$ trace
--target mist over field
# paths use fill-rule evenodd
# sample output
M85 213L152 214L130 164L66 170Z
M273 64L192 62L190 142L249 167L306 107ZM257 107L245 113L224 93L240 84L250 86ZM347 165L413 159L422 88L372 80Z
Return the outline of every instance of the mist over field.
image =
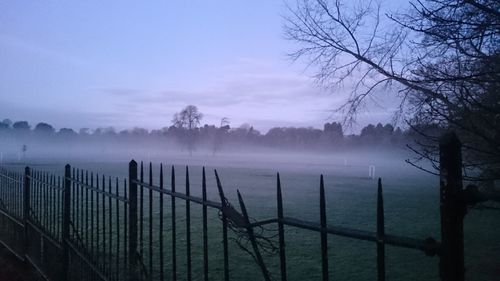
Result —
M165 178L170 179L170 166L175 165L178 189L184 190L186 164L190 167L191 195L201 196L201 166L207 167L207 179L208 199L219 201L213 170L217 168L229 203L237 205L237 189L242 193L252 219L263 220L275 217L276 173L280 173L284 199L285 215L313 221L318 221L319 174L324 174L328 207L327 216L330 225L369 230L376 228L374 219L377 178L382 178L386 208L386 233L416 238L439 237L439 181L437 177L417 169L404 161L414 155L403 145L377 142L351 143L346 142L328 147L309 147L269 146L237 142L228 143L214 153L211 143L200 141L191 152L185 144L174 139L143 137L95 136L64 138L54 136L38 136L30 135L29 138L19 136L2 139L3 165L21 171L26 164L36 170L62 175L65 163L73 167L123 180L128 177L128 162L132 159L144 162L145 175L149 172L148 161L152 162L153 182L158 185L159 163L164 164ZM340 279L354 278L361 280L373 276L373 245L334 236L333 246L337 254L331 257L336 268L335 275ZM495 270L495 263L482 255L499 244L493 241L489 246L479 243L497 231L477 232L482 224L495 224L495 216L471 212L472 221L467 224L466 246L469 254L466 262L470 272L480 280L488 280ZM439 274L433 258L426 258L421 252L401 249L391 249L389 257L392 266L387 269L389 273L405 280L438 280ZM319 278L319 271L304 273L303 268L315 268L319 262L316 248L319 241L308 232L290 229L286 234L291 244L287 246L289 253L309 257L300 261L289 260L292 267L289 272L298 279ZM260 276L254 263L235 246L231 243L231 251L241 263L231 275L238 280L254 280ZM197 220L200 210L193 206L193 220ZM369 166L375 167L375 180L369 173ZM277 259L269 257L265 260L270 265L275 264ZM28 147L23 155L21 142ZM194 260L200 256L196 249ZM195 272L201 269L195 265ZM192 227L198 229L199 223ZM168 181L166 188L171 188ZM181 265L179 270L186 270Z
M387 143L372 143L354 144L336 142L327 146L313 145L297 145L291 146L281 145L262 145L241 141L229 141L215 151L211 142L202 140L191 150L178 140L170 138L152 137L124 137L120 136L108 137L86 137L38 136L34 134L28 137L24 136L1 136L0 141L0 152L4 163L18 164L45 163L114 162L121 162L125 163L133 159L140 161L159 163L204 166L211 166L261 168L268 168L278 171L285 170L326 172L334 167L364 166L368 172L368 166L387 167L391 166L403 168L409 168L404 161L412 156L402 143L395 144Z

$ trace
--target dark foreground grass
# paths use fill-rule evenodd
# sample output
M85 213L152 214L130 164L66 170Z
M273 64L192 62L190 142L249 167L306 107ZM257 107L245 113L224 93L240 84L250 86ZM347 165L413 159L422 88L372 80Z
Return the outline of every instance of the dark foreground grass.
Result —
M43 280L29 264L24 262L20 260L15 256L6 248L0 244L0 281L34 281Z

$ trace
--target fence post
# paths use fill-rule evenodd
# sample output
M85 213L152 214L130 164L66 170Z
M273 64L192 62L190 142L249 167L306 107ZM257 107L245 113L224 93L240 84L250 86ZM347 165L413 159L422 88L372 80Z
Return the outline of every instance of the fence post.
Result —
M281 186L280 175L281 174L277 173L277 209L278 227L279 249L280 261L280 265L281 281L286 281L287 279L286 261L285 244L284 228L283 217L284 219L283 204L282 193Z
M322 265L322 280L327 281L329 280L328 257L328 242L327 238L328 238L326 230L327 226L326 215L326 204L324 186L324 179L322 174L320 177L320 223L321 229L320 233L321 241Z
M65 167L64 185L63 196L64 194L63 201L63 220L62 235L63 257L63 268L62 273L61 280L70 280L69 271L69 249L70 227L70 213L71 191L71 167L68 163Z
M463 198L461 144L455 133L451 132L444 135L440 140L439 148L440 150L440 201L441 223L441 242L440 271L441 280L446 281L463 281L465 273L464 264L463 221L465 213L465 206Z
M25 167L24 179L23 188L23 213L24 235L24 256L28 255L29 246L28 231L28 225L30 206L30 176L31 172L29 166Z
M128 247L129 257L129 280L132 281L139 280L138 276L137 247L138 242L137 211L137 161L131 160L129 164L129 196L128 203L129 211L128 209L129 225L129 243Z
M378 178L377 199L377 259L377 281L385 281L385 241L384 243L385 235L384 208L381 178Z

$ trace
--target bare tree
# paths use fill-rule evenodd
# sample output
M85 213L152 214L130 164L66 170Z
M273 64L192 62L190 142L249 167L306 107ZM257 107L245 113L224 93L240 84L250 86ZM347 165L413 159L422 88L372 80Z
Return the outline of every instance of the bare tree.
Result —
M192 130L197 128L200 124L203 114L199 112L197 107L193 105L189 105L183 109L180 113L175 113L172 121L173 125L180 128L184 128L188 130Z
M230 122L228 118L227 117L223 117L220 122L220 127L215 131L215 135L213 137L212 155L215 156L215 154L223 145L225 136L226 136L229 130L230 126Z
M345 123L354 120L358 111L362 109L367 99L383 86L388 94L392 93L401 99L399 109L395 114L395 118L401 118L423 135L418 146L412 148L417 154L417 159L425 159L437 166L436 136L420 129L429 127L438 128L437 133L450 128L458 131L464 143L466 165L471 179L500 179L500 43L500 2L496 0L418 0L409 3L408 9L404 12L382 14L381 6L373 1L359 2L349 2L318 0L299 0L294 7L289 7L289 14L286 18L285 35L290 39L301 44L298 50L290 55L294 59L305 58L310 64L318 67L316 79L326 85L333 86L352 82L350 96L338 110L345 114Z
M182 129L183 135L185 139L185 143L191 155L194 148L194 146L197 133L198 125L199 127L202 117L203 119L203 113L199 112L197 107L193 105L189 105L180 112L176 114L175 112L172 122L175 127Z

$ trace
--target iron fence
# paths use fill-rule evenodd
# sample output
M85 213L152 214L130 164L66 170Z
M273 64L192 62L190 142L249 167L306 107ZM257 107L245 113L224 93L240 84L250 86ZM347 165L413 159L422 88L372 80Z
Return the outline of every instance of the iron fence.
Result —
M8 249L18 257L23 259L24 243L23 235L18 235L24 233L25 227L23 220L24 215L23 204L23 174L18 172L8 170L0 166L0 226L0 242Z
M381 178L377 183L376 231L368 231L327 224L324 178L320 176L319 187L319 221L311 221L284 216L283 199L280 175L276 176L276 216L268 219L257 221L251 219L241 193L237 191L239 212L226 198L219 176L215 170L215 176L219 201L214 201L207 199L207 179L204 167L202 171L201 197L192 195L189 170L186 166L183 192L177 188L175 168L171 166L170 181L166 180L163 165L159 166L158 176L153 177L153 167L150 162L146 170L142 162L139 166L133 159L129 164L128 179L115 178L73 168L66 164L63 177L25 167L24 174L0 168L0 242L21 259L28 261L48 280L175 280L210 279L209 254L209 224L220 224L222 242L222 280L230 281L229 231L233 231L250 245L245 250L254 260L264 280L280 279L288 281L285 226L307 230L320 237L317 253L321 253L321 280L329 280L330 270L328 247L329 239L332 235L373 242L376 246L377 280L385 280L385 245L419 250L429 256L439 255L441 280L463 280L463 211L459 194L462 189L460 169L460 144L456 138L444 139L442 146L441 176L441 243L432 238L418 239L393 235L385 233L383 189ZM264 248L261 234L257 234L256 230L268 225L274 225L277 229L277 239L265 240L276 248L279 259L279 274L272 274L262 255ZM192 235L193 205L201 207L200 219L202 240L201 251L193 252ZM202 276L193 276L193 254L198 255L195 261L201 261ZM214 210L219 215L217 220L209 219L209 210ZM184 212L179 216L179 207L184 207ZM178 230L182 222L183 232ZM179 264L183 266L184 270L179 270ZM180 233L184 237L179 241Z

